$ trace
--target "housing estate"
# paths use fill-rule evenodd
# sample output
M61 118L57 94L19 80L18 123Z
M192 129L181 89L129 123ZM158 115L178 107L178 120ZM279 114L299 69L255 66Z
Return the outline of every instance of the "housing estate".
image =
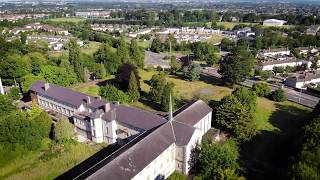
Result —
M277 57L276 57L265 59L258 60L257 64L256 65L256 69L262 70L264 71L268 71L272 70L276 67L284 67L282 68L291 67L295 67L297 66L306 65L307 68L311 68L310 67L312 63L308 61L304 60L289 56L279 56Z
M74 124L78 135L96 142L119 143L126 143L126 149L107 163L100 164L97 169L88 173L84 172L85 178L92 179L105 179L105 177L111 177L118 180L127 179L146 179L167 178L172 172L176 170L187 174L189 170L189 161L192 148L201 141L202 137L211 127L212 109L200 100L196 101L185 106L173 113L171 107L167 118L133 107L105 101L98 97L89 96L85 94L74 91L41 81L37 81L30 87L30 94L33 100L37 102L41 107L47 111L52 111L70 118Z
M304 89L307 88L308 85L316 85L320 83L320 73L317 71L313 71L311 72L305 72L301 74L299 74L292 76L288 77L285 82L286 85L292 87L300 89Z

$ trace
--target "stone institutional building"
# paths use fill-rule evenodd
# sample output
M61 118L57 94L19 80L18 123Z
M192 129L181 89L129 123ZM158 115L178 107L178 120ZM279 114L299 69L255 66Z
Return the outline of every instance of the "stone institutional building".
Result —
M161 179L167 178L175 170L187 174L189 170L189 161L192 148L202 140L202 136L211 128L212 109L207 105L203 101L199 100L184 106L173 113L171 107L167 118L133 107L116 103L107 102L98 97L89 96L85 94L74 91L41 81L37 81L31 86L30 91L31 98L37 102L45 111L57 113L69 117L76 127L77 134L98 143L102 142L106 142L110 144L118 142L125 143L120 153L114 153L112 159L110 156L107 164L102 161L94 167L85 171L75 179L105 179L105 177L111 177L118 180L131 179L141 180Z

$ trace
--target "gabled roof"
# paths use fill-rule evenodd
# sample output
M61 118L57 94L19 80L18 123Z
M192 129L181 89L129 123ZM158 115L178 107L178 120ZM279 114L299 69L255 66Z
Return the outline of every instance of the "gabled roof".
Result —
M163 125L148 135L124 152L107 164L92 174L88 179L106 179L107 177L111 177L116 180L127 180L133 178L162 153L170 146L175 142L175 139L171 122L167 122L167 123Z
M104 120L108 121L112 121L111 113L112 109L116 109L116 121L122 123L144 130L148 130L155 127L168 121L162 117L157 115L150 112L145 111L141 109L129 106L123 105L118 105L98 99L99 98L91 96L78 92L74 91L70 89L51 84L49 84L49 88L46 90L44 89L45 83L44 81L37 81L31 86L30 90L38 93L46 97L53 99L62 103L71 105L77 108L79 108L82 103L85 103L85 105L93 109L93 113L87 115L92 118L96 118L101 116ZM110 103L110 110L106 112L103 110L105 104ZM87 102L87 98L90 98L90 103Z
M175 142L177 146L183 146L187 145L190 141L196 129L194 127L187 125L184 124L177 121L173 121L172 124L172 125L176 140Z
M185 124L190 126L194 126L197 123L210 112L212 111L212 108L211 108L205 103L201 100L199 100L197 101L189 104L176 111L174 114L174 120Z
M52 98L56 100L64 103L69 104L73 106L78 108L85 101L87 97L89 97L91 101L91 103L93 103L98 100L98 99L92 96L87 95L79 92L74 91L70 89L61 87L53 84L49 84L49 88L46 90L44 89L45 83L44 81L37 81L31 86L30 90L38 93L49 98Z

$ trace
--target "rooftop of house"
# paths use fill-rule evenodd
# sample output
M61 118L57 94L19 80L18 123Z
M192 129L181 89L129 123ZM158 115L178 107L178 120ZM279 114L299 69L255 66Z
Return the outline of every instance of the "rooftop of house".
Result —
M53 84L47 84L47 89L45 88L46 84L44 81L37 81L31 86L30 90L37 93L42 95L42 96L50 98L65 104L68 104L78 109L82 104L92 109L93 113L87 115L93 118L98 117L102 117L105 121L109 121L113 120L112 111L115 110L115 120L128 125L144 130L148 130L152 128L160 125L166 122L166 119L150 112L145 111L141 109L129 106L123 105L119 105L116 103L109 102L102 100L98 97L89 96L83 93L77 92L70 89L61 87ZM105 109L108 105L107 110Z
M307 72L300 74L294 75L296 76L292 76L286 79L291 80L298 82L302 82L309 81L316 79L320 79L320 72L318 71L313 71L311 72Z
M264 49L259 52L263 53L278 52L289 51L291 51L287 48L276 48L272 49Z
M304 63L308 63L309 62L301 59L298 59L294 57L285 57L283 58L273 59L265 60L261 60L256 64L265 66L268 65L284 64L287 63L296 63L300 62Z
M88 179L99 179L107 176L111 176L115 179L120 180L130 179L136 176L140 172L149 164L174 143L178 146L182 147L187 145L190 141L194 133L197 129L193 125L200 121L203 117L212 111L212 109L202 101L198 100L185 106L174 113L173 120L165 123L144 138L140 141L118 156L108 163L103 166L95 172L90 175Z

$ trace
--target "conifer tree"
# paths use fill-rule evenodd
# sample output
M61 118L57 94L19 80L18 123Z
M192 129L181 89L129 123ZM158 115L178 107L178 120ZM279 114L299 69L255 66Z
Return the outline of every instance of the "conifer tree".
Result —
M137 101L140 97L139 89L137 85L135 73L134 75L134 72L131 72L130 79L129 78L128 94L131 102L133 102Z

